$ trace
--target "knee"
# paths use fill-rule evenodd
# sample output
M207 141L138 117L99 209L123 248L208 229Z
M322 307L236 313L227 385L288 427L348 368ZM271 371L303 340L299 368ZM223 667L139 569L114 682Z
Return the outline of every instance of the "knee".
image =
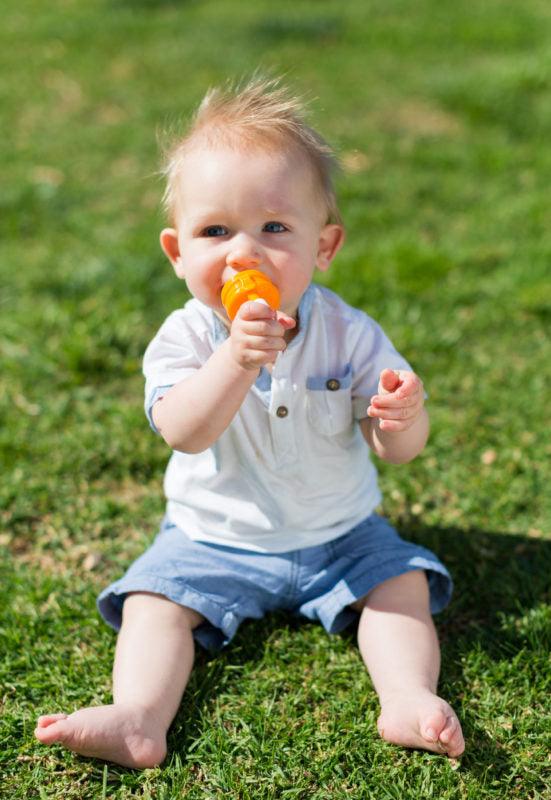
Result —
M424 570L412 570L390 578L377 586L361 599L352 604L352 608L360 613L366 606L375 610L401 610L405 608L424 610L428 609L430 604L430 595L427 577Z

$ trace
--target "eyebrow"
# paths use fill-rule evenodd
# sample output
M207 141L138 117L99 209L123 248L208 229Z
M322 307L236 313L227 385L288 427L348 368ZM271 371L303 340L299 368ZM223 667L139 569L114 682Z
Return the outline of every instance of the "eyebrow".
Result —
M281 215L286 216L295 216L298 214L298 210L296 207L289 205L281 205L283 206L272 208L266 208L263 210L265 215L269 217L276 217Z
M190 226L194 229L203 227L210 224L221 223L228 219L231 219L232 213L227 211L213 208L212 211L207 210L195 215L191 213L188 218ZM297 206L287 205L276 206L272 205L268 207L257 209L257 214L267 221L274 220L280 217L297 217L299 213Z

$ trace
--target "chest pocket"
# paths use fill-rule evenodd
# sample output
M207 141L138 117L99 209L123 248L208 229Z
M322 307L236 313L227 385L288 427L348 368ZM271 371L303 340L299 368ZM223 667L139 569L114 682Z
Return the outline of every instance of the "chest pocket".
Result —
M352 424L353 419L351 394L352 372L349 364L343 374L333 374L326 376L315 376L307 378L306 389L307 414L309 421L318 433L327 436L335 435L344 431Z

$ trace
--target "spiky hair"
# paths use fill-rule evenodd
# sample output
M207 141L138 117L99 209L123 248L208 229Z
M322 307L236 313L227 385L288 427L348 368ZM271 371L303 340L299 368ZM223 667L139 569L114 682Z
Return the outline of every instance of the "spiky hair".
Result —
M163 199L164 208L170 218L174 220L177 207L178 182L182 179L184 157L193 147L200 144L213 147L226 146L247 150L262 148L273 151L293 149L305 157L310 164L327 210L327 221L340 223L341 219L334 188L333 179L339 167L338 160L332 148L306 121L305 103L283 86L280 80L255 76L245 84L229 84L209 89L193 116L188 131L183 135L175 137L166 149L162 171L166 179L166 187Z

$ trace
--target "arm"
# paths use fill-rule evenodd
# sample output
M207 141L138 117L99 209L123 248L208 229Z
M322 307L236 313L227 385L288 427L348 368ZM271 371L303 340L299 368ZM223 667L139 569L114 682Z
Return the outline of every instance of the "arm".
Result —
M367 418L360 420L360 426L365 439L372 450L383 460L396 464L405 463L412 460L423 450L428 438L429 430L429 419L424 405L423 386L421 381L414 373L406 371L395 372L387 369L382 371L377 394L371 400Z
M286 329L294 326L295 321L280 312L277 316L269 307L256 303L246 303L241 308L232 325L230 336L195 374L174 385L152 408L153 422L169 446L174 449L190 453L200 452L211 446L226 429L239 409L249 390L257 378L261 366L273 362L279 352L285 348L284 335Z

